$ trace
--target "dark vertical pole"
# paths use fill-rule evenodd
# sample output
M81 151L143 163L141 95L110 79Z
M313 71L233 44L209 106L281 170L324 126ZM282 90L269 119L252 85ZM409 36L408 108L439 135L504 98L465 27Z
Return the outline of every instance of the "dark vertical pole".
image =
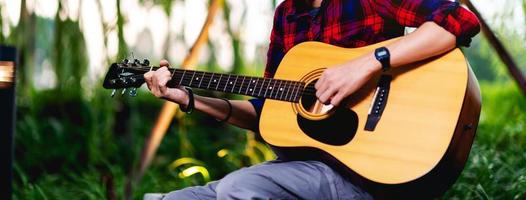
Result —
M0 154L1 166L7 166L5 170L1 170L0 177L5 177L0 179L2 187L0 187L0 199L6 199L8 200L12 199L12 193L13 147L13 142L15 115L15 75L16 53L16 49L14 48L0 45Z
M486 22L480 13L476 8L471 2L470 0L463 0L462 2L466 4L466 5L479 19L481 27L482 32L486 37L488 41L494 48L503 63L504 63L512 77L516 82L526 98L526 77L521 71L518 65L513 59L511 55L504 46L504 45L497 37Z

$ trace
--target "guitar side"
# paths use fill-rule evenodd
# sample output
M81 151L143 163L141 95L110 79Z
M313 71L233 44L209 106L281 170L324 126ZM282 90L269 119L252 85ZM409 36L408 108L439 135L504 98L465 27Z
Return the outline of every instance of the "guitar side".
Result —
M373 97L378 76L369 81L363 88L349 98L347 108L356 115L356 118L350 117L346 119L345 126L354 126L356 131L349 135L353 138L346 144L329 144L315 139L306 134L298 122L298 104L273 100L265 100L260 120L260 132L264 140L273 146L284 149L305 148L316 149L323 153L333 165L355 175L374 187L394 190L411 188L418 183L438 181L446 188L456 180L466 161L474 136L480 111L480 95L477 83L460 50L456 49L439 57L408 66L394 69L389 73L393 76L388 102L375 131L365 131L364 127ZM293 80L313 80L320 76L324 68L340 64L369 52L392 41L388 41L378 44L356 49L347 49L316 42L305 42L291 49L283 59L274 78ZM344 127L336 127L326 134L337 136L350 131ZM447 174L453 178L444 177L440 180L440 174ZM347 130L342 132L333 130Z

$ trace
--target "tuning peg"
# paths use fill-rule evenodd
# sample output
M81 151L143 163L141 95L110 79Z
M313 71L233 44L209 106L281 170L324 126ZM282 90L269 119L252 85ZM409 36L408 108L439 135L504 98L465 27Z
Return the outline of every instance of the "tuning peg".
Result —
M121 93L121 97L122 96L125 94L127 89L125 88L124 88Z
M140 65L141 64L139 60L138 59L134 59L134 64L136 65Z
M122 62L122 64L128 64L129 62L129 60L128 59L124 59Z
M129 95L129 96L134 97L138 96L137 95L137 88L132 88L131 90L130 88Z
M150 65L150 61L148 59L144 59L142 65L145 66L149 66Z
M111 95L111 97L114 97L117 90L115 89L113 89Z

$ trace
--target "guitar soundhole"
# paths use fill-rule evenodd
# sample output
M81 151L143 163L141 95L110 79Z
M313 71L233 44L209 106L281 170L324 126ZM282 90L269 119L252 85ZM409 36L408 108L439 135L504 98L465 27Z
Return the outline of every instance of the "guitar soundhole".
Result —
M323 114L325 113L329 116L320 120L311 120L304 117L297 113L297 122L302 131L311 138L323 143L331 145L345 145L351 141L356 133L358 124L358 117L355 112L347 108L342 108L329 106L321 104L317 100L315 94L310 94L306 92L302 97L300 102L304 109L313 114ZM306 91L311 91L315 91L314 87L315 81L314 81L307 85Z

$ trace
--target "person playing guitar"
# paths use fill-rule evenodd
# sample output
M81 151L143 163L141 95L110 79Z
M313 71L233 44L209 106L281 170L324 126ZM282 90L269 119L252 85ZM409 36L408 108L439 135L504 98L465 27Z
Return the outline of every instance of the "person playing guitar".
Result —
M317 41L348 48L361 47L397 37L400 39L345 63L325 70L315 85L317 99L324 104L336 106L341 105L345 98L357 91L376 73L412 63L445 53L459 45L469 46L471 40L479 31L479 23L474 14L459 5L457 1L441 0L285 0L276 9L264 77L272 77L285 54L294 46L305 41ZM322 162L310 160L298 161L287 159L287 155L275 149L278 159L232 172L220 180L211 182L206 185L187 188L165 194L162 199L320 199L372 199L372 195L357 184ZM157 97L179 104L182 110L189 112L194 109L236 126L258 132L258 121L264 99L238 100L228 100L199 96L182 87L172 88L166 86L173 76L168 69L169 64L165 59L160 62L161 69L143 74L150 92ZM404 27L419 27L413 32L404 36Z

